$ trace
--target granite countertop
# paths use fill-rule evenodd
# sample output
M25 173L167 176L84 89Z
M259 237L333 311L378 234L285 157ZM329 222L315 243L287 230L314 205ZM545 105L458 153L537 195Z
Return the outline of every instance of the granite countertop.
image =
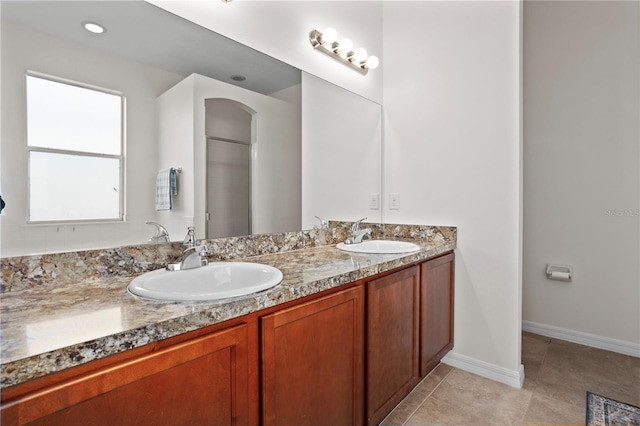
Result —
M407 254L386 254L382 255L347 253L337 250L334 244L234 259L267 264L280 269L283 273L283 281L272 289L239 298L212 302L167 302L148 300L131 295L126 289L133 276L94 277L68 281L61 285L7 292L0 296L2 337L1 347L2 379L0 390L41 376L227 320L235 318L419 261L424 260L454 249L456 245L455 230L452 238L434 239L402 238L422 246L420 251Z

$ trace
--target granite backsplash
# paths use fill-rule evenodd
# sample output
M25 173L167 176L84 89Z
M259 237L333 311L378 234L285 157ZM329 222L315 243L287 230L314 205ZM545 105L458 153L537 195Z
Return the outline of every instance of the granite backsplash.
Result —
M0 260L1 279L0 284L0 293L13 292L96 278L133 276L149 271L162 268L168 263L176 262L181 255L181 242L158 244L147 244L114 248L4 258ZM207 244L209 261L217 261L271 254L335 244L344 241L349 235L352 222L331 221L328 229L317 229L301 231L231 237L198 241L202 244ZM421 239L435 242L456 241L457 227L368 223L362 223L361 228L371 228L373 239Z

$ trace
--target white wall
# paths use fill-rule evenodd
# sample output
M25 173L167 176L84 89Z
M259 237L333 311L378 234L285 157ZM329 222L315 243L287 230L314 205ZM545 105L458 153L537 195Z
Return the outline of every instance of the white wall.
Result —
M453 225L458 227L458 249L456 253L455 340L453 359L469 361L479 367L477 372L486 375L488 369L498 371L496 379L517 386L520 378L521 284L520 95L520 2L469 2L385 2L383 11L384 55L384 192L400 194L400 210L390 210L385 198L384 222Z
M2 197L8 205L0 216L2 231L1 255L6 257L27 254L84 249L145 242L153 233L153 229L143 223L154 215L155 164L156 160L154 127L155 123L154 104L156 96L180 80L181 76L106 54L99 53L8 22L2 22L2 116L1 167ZM121 223L62 226L26 225L27 213L26 102L25 73L28 69L34 71L123 92L127 102L126 169L126 222ZM62 191L60 196L69 196Z
M524 87L525 185L523 315L525 321L627 342L640 355L640 228L639 223L640 171L640 83L639 2L553 2L537 1L524 3ZM569 283L547 280L544 273L547 262L574 266L574 279Z
M370 71L367 76L363 76L323 54L314 51L308 39L309 32L314 29L321 31L328 27L335 27L340 38L348 36L354 43L354 47L365 47L370 54L378 56L383 65L385 61L382 50L382 1L341 1L337 2L319 1L237 1L226 4L220 1L188 1L146 0L149 2L271 56L379 103L382 101L382 73L380 69Z
M371 194L381 195L381 155L382 145L381 138L382 126L380 105L312 75L302 72L302 161L302 229L309 229L320 223L315 216L328 220L354 221L367 217L369 222L381 222L381 208L371 209L369 204Z
M157 163L154 167L155 171L170 168L180 168L182 172L177 175L178 194L172 198L172 210L154 211L155 216L153 220L161 224L168 230L171 241L181 241L186 235L188 226L193 226L194 219L195 191L194 184L195 180L194 167L194 74L179 82L156 99L157 129ZM200 234L196 233L199 238L203 237L202 228Z

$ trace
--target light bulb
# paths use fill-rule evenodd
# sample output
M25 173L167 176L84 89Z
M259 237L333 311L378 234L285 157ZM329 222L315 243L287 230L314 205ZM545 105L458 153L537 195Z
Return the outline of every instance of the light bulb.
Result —
M366 61L365 63L366 67L370 69L374 69L378 67L379 65L379 58L375 56L369 56Z
M356 61L361 62L367 59L368 52L363 48L359 48L354 51L353 59Z
M82 24L83 26L86 30L95 34L101 34L105 32L105 28L98 24L91 22L83 22Z
M337 32L334 28L330 27L326 28L322 34L321 38L323 43L331 44L335 42L337 39Z
M342 52L346 53L350 52L353 47L353 43L350 39L346 38L345 38L340 41L339 46L339 50Z

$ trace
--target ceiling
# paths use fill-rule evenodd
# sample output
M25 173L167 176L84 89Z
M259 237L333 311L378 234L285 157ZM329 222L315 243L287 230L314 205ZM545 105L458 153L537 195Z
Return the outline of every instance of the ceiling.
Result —
M141 0L115 1L10 1L3 0L0 4L1 19L12 21L51 35L185 76L197 73L264 94L270 94L301 82L301 72L296 68L172 14ZM106 32L99 35L90 33L82 27L82 23L87 21L95 22L106 28ZM243 75L247 80L238 83L232 79L233 75Z

